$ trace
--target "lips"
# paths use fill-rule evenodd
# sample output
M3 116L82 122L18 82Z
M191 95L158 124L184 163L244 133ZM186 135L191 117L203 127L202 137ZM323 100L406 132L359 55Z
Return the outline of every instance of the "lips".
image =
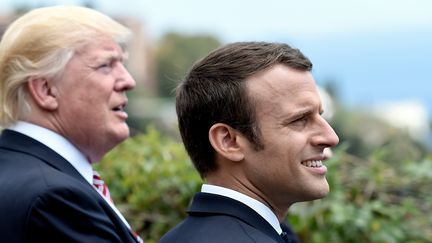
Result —
M125 112L125 108L127 104L127 100L125 101L120 104L116 106L111 109L115 114L123 120L126 120L128 118L128 114Z

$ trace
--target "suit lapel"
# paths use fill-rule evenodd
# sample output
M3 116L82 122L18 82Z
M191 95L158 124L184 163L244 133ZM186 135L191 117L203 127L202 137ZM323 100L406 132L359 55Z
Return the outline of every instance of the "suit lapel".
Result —
M10 150L14 150L22 153L29 154L40 159L49 165L80 180L84 182L86 181L76 169L65 159L57 153L45 145L36 140L25 135L11 130L5 129L2 133L0 137L0 147L2 147Z
M205 214L211 215L212 214L228 215L239 219L264 233L278 242L282 242L282 239L272 226L262 217L255 211L246 205L238 201L224 196L213 194L200 192L196 194L190 207L187 212L192 215Z

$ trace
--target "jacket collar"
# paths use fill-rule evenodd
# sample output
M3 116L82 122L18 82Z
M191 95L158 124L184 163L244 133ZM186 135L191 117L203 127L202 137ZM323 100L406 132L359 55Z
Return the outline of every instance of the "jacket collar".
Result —
M7 129L2 131L0 138L0 147L7 149L12 150L31 155L40 159L51 166L61 171L73 176L77 178L81 178L85 180L77 170L65 159L57 153L40 142L21 133L17 132Z
M196 194L188 211L189 215L213 215L217 214L224 215L228 215L239 219L257 229L261 231L278 242L283 242L280 236L272 226L262 217L256 212L252 209L244 204L238 201L224 196L208 193L203 193L201 192Z

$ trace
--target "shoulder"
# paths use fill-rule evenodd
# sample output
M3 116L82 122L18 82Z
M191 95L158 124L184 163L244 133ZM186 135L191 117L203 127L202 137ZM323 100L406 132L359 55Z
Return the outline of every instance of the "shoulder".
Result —
M22 198L30 197L34 197L45 194L47 195L53 192L60 192L65 188L82 192L92 187L83 177L75 175L71 175L57 168L38 158L31 155L19 152L7 151L8 152L0 155L0 193L4 195L16 195Z
M79 204L98 197L96 192L84 178L78 178L65 173L36 157L24 153L7 150L2 152L0 148L0 195L2 195L2 200L0 200L0 223L3 222L2 218L9 221L14 220L22 222L34 209L42 208L49 204L60 204L65 202Z
M1 209L9 202L12 203L13 208L17 208L17 206L25 203L34 201L38 197L42 198L47 196L51 196L51 193L64 195L67 196L66 192L74 191L78 194L85 194L92 189L91 186L64 158L40 144L27 142L26 146L22 145L21 147L8 145L6 141L2 141L4 146L0 146L0 195L5 196L6 201L0 201ZM15 198L20 198L18 205L15 204ZM10 131L8 132L14 134Z
M59 184L49 186L38 194L34 201L29 206L24 221L23 235L29 239L37 239L38 243L46 240L47 234L52 239L60 240L63 239L72 239L83 242L121 242L117 230L117 225L114 223L115 213L111 211L108 204L90 187L88 189L78 184Z
M2 178L2 173L0 170L0 194L4 197L0 202L0 239L12 239L15 237L22 237L30 235L36 236L38 232L55 231L61 228L73 228L68 224L80 225L84 226L89 219L104 213L103 199L98 196L96 191L92 189L90 184L87 185L81 181L48 166L42 164L38 165L33 165L29 163L25 170L17 171L9 169L9 172L15 173Z
M256 242L266 242L270 243L274 241L263 233L257 229L237 218L226 215L208 215L210 216L199 217L189 216L183 221L161 238L160 243L176 243L174 242L183 243L193 243L204 242L208 243L231 242L243 243Z

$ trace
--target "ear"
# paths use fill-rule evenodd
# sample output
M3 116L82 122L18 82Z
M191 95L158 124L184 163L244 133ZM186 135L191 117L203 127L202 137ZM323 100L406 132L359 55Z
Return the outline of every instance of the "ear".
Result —
M58 106L58 102L57 98L58 94L56 87L51 85L51 83L45 78L30 77L28 80L27 85L29 93L33 99L36 105L37 105L42 109L48 110L53 111L51 110L56 110Z
M221 123L217 123L212 126L209 131L209 139L212 146L216 151L218 153L229 160L234 161L240 161L244 159L244 154L242 149L239 143L238 144L240 134L234 129L228 125Z

